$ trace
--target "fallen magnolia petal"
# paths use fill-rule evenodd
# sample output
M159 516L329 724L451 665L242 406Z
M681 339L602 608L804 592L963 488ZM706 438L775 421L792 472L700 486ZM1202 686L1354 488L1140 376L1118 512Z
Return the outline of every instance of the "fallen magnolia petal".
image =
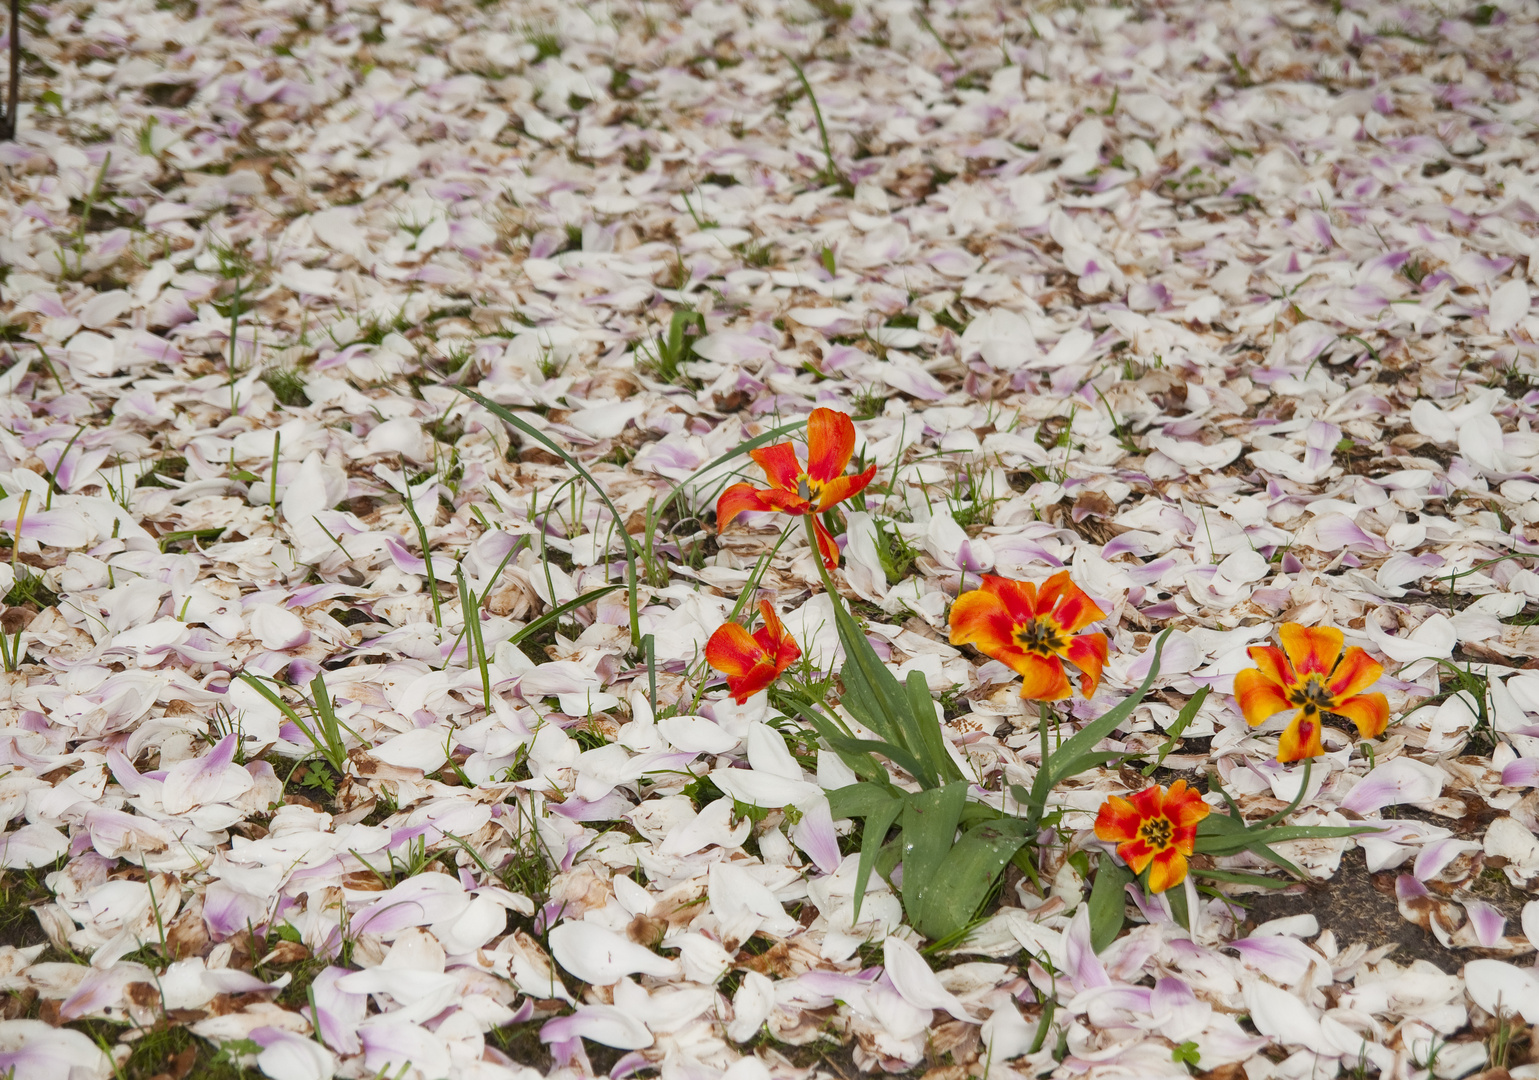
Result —
M1493 1016L1517 1014L1529 1023L1539 1023L1539 978L1532 969L1520 968L1502 961L1483 959L1466 963L1463 973L1467 992L1474 1003Z
M677 962L664 958L600 925L583 922L565 921L551 930L548 937L552 956L561 967L584 982L601 986L611 985L627 975L645 974L660 978L675 977L679 970Z
M652 1045L653 1037L645 1025L621 1009L608 1005L589 1005L579 1006L572 1014L547 1021L540 1029L541 1042L566 1042L579 1038L585 1038L603 1045L626 1050L642 1049Z
M893 985L909 1004L922 1009L939 1009L947 1012L957 1019L973 1023L978 1022L955 996L944 988L925 960L911 944L897 936L888 936L883 943L884 968Z
M1393 804L1416 804L1430 802L1441 794L1445 775L1436 767L1406 758L1397 758L1376 767L1355 785L1341 803L1341 808L1361 815L1371 813Z
M250 1039L263 1048L257 1055L257 1065L263 1074L275 1080L329 1080L335 1074L336 1062L331 1053L313 1040L285 1030L269 1027L256 1029Z
M0 1069L15 1080L106 1080L114 1073L113 1062L87 1035L69 1028L55 1028L39 1020L23 1019L0 1020Z

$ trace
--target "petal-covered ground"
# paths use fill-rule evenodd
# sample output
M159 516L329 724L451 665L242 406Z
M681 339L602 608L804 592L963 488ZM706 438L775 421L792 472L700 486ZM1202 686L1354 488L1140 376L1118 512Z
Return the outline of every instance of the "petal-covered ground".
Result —
M1180 0L1112 6L899 0L337 3L60 0L26 6L19 137L0 146L0 630L1 1073L29 1078L267 1077L805 1079L871 1070L976 1077L1539 1077L1539 672L1539 313L1539 12L1522 0L1478 4ZM740 706L703 659L712 632L762 595L797 644L780 678L836 697L841 647L815 552L783 516L748 508L718 535L715 498L728 483L766 481L738 446L821 406L852 414L871 485L834 509L839 588L894 671L921 673L942 711L949 753L985 803L1033 781L1045 742L1015 670L949 638L948 608L986 574L1039 583L1064 569L1103 611L1110 652L1094 698L1060 702L1060 726L1101 716L1149 673L1154 635L1172 627L1151 693L1107 742L1117 758L1058 787L1033 878L1013 869L960 940L924 940L881 875L855 913L857 825L831 819L823 793L854 778L839 758L755 692ZM1096 812L1153 781L1190 783L1211 809L1365 832L1279 844L1304 881L1245 851L1201 868L1274 879L1127 900L1128 930L1093 949L1088 879L1114 863ZM1392 721L1377 739L1330 719L1309 769L1290 763L1289 712L1247 725L1235 680L1285 623L1335 628L1379 665Z

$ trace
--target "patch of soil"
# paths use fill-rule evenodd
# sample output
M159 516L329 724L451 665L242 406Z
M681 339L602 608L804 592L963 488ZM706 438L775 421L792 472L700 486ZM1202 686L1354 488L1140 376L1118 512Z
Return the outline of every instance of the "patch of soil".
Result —
M1443 947L1432 933L1405 920L1399 913L1394 891L1395 873L1369 874L1363 852L1355 849L1344 854L1340 870L1330 882L1311 886L1301 894L1275 892L1245 899L1249 905L1247 924L1308 913L1316 916L1321 930L1332 930L1342 948L1361 942L1372 948L1392 943L1398 946L1388 957L1402 967L1418 959L1427 960L1444 971L1455 975L1472 955Z

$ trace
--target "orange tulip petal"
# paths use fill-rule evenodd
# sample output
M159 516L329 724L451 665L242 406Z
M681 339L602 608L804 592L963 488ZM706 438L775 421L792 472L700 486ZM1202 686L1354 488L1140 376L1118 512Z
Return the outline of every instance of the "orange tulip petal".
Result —
M1234 693L1248 724L1255 727L1277 713L1294 707L1280 686L1266 677L1261 671L1254 669L1244 669L1235 676Z
M770 484L774 487L787 491L796 492L798 488L798 481L804 472L797 458L794 447L789 443L781 443L765 447L758 447L749 452L750 457L763 469Z
M1297 623L1285 623L1279 630L1279 638L1294 670L1301 679L1311 674L1329 675L1341 654L1345 636L1340 630L1332 627L1307 628Z
M980 589L962 593L952 605L949 613L950 641L952 645L970 644L991 657L1000 658L1000 653L1007 651L1020 652L1015 646L1013 635L1015 625L1004 603L996 593Z
M809 512L811 504L794 491L786 491L774 488L759 490L759 495L766 509L796 516Z
M1094 697L1109 650L1108 638L1103 633L1078 636L1072 640L1062 655L1082 671L1081 690L1086 699Z
M811 479L826 484L841 476L853 455L856 439L856 432L851 418L846 414L825 408L818 408L811 413L807 426L809 456L807 474Z
M1381 692L1356 696L1337 703L1331 711L1351 719L1357 727L1361 738L1374 738L1382 734L1387 726L1389 718L1389 709L1386 695Z
M1047 615L1065 634L1074 634L1086 626L1104 617L1105 613L1087 594L1071 581L1067 570L1052 576L1042 587L1037 599L1037 610Z
M1121 844L1117 848L1117 854L1129 867L1135 875L1140 874L1156 856L1156 850L1139 837L1134 840Z
M1172 846L1165 849L1154 856L1150 864L1148 886L1150 892L1156 894L1161 893L1183 881L1187 873L1187 858Z
M1021 696L1029 700L1048 701L1058 700L1071 696L1071 689L1061 661L1055 656L1046 658L1027 653L1023 663L1015 669L1022 674L1023 680Z
M1249 646L1247 652L1262 674L1268 679L1285 688L1292 687L1300 681L1290 667L1286 656L1281 649L1272 645Z
M1117 796L1109 796L1100 807L1094 827L1095 835L1104 842L1127 842L1137 837L1139 826L1144 818L1130 802Z
M761 663L772 667L764 648L741 626L736 623L728 622L717 628L706 644L704 653L709 665L728 676L744 676Z
M1013 623L1019 624L1028 622L1037 617L1038 607L1038 590L1034 583L1017 581L990 575L983 575L981 589L998 597L1007 610Z
M831 571L839 566L840 550L834 538L824 525L820 519L814 518L814 529L820 551L826 568Z
M821 512L857 494L870 484L877 470L874 464L862 473L838 477L827 483L819 493L816 505L817 512Z
M1279 762L1286 763L1314 757L1323 754L1323 747L1321 741L1321 724L1316 716L1307 717L1301 712L1287 727L1280 738L1277 758Z
M759 604L764 626L752 635L755 641L763 648L777 675L801 657L801 651L795 640L786 632L773 607L767 600L761 600Z
M1185 830L1193 828L1211 812L1211 808L1204 802L1201 795L1187 786L1185 780L1179 780L1172 784L1163 804L1163 812L1176 828L1178 834Z
M1327 685L1332 695L1339 700L1352 697L1365 690L1380 678L1383 672L1382 664L1371 658L1362 648L1354 646L1346 650Z
M764 501L761 491L746 482L732 485L721 494L717 503L718 532L724 530L728 524L740 514L747 511L770 511L776 509Z
M1130 802L1143 819L1162 815L1163 800L1165 796L1163 787L1157 784L1141 790L1133 795Z

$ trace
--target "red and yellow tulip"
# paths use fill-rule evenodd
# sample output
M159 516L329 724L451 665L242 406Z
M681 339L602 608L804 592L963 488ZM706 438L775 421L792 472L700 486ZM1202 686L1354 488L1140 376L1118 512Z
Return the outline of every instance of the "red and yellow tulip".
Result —
M808 462L803 468L791 442L750 450L750 456L765 472L770 488L757 488L743 481L724 490L717 503L718 532L744 511L778 512L796 515L818 515L862 491L873 479L876 468L874 464L859 474L844 475L853 454L857 436L850 416L823 407L813 410L807 424ZM828 570L838 566L839 548L822 522L814 518L818 546Z
M1282 648L1270 645L1253 646L1247 651L1258 668L1242 670L1235 678L1234 692L1247 722L1254 727L1283 710L1297 710L1279 741L1278 761L1291 762L1323 754L1321 739L1322 713L1333 713L1353 720L1364 740L1383 733L1390 717L1384 693L1361 693L1380 678L1384 668L1358 646L1343 650L1344 636L1339 629L1327 627L1311 628L1288 622L1278 630Z
M1109 797L1100 808L1094 828L1096 836L1103 841L1117 844L1117 854L1136 875L1148 868L1147 889L1152 893L1160 893L1184 880L1187 874L1188 858L1194 851L1198 824L1211 811L1197 792L1188 788L1185 780L1177 780L1167 792L1161 785L1153 785L1126 799L1116 796Z
M970 644L1023 675L1021 697L1049 702L1071 696L1070 684L1063 665L1065 659L1081 672L1081 692L1088 698L1094 695L1109 651L1106 635L1077 633L1106 614L1070 580L1067 570L1052 577L1041 586L985 575L980 589L960 594L950 610L950 640L953 645Z
M727 676L728 689L740 706L751 696L763 690L802 655L797 642L789 635L769 602L762 599L759 604L764 623L763 627L751 634L736 622L725 623L712 634L705 647L705 657L710 665Z

